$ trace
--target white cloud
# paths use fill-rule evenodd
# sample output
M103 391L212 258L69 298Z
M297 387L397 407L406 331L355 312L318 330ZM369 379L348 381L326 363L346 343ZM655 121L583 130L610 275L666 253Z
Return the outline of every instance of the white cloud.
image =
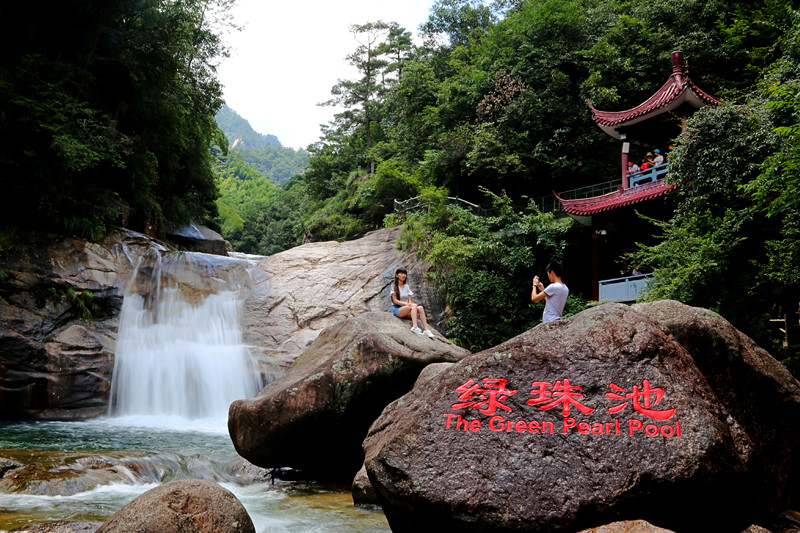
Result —
M429 10L435 0L351 0L343 2L316 0L294 0L286 3L260 0L240 0L233 12L236 24L245 26L243 30L228 37L227 42L232 47L231 56L220 64L218 75L224 87L224 98L229 106L250 122L251 126L260 133L276 135L284 146L303 148L320 138L320 125L332 120L335 109L316 105L330 99L330 88L340 79L354 79L355 73L345 60L345 56L354 51L358 44L349 30L350 25L381 20L387 22L395 21L416 36L420 24L427 20Z

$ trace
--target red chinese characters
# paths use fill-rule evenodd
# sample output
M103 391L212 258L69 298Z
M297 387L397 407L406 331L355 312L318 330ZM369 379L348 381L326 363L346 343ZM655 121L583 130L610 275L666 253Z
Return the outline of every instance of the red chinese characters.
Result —
M572 385L568 379L553 382L535 381L531 383L532 388L531 393L533 397L527 400L528 405L539 405L539 409L544 410L548 410L561 405L562 407L562 414L565 418L569 416L570 406L574 407L583 414L591 414L595 409L587 406L576 399L585 396L579 392L583 387Z
M634 385L630 392L612 382L608 385L614 392L609 392L605 394L605 398L616 400L625 400L607 410L613 414L618 413L626 407L630 401L634 410L635 411L650 418L661 421L667 420L673 416L675 409L657 410L650 408L659 404L664 395L663 389L652 387L649 380L644 380L641 390L638 385Z
M487 415L493 415L498 408L511 412L512 408L502 403L509 397L517 393L517 390L512 390L506 389L506 379L484 378L480 381L483 385L476 383L472 378L456 388L456 392L462 393L459 396L459 402L451 405L451 409L460 409L466 407L472 407Z
M527 420L508 419L498 413L505 411L506 415L514 410L505 402L519 390L508 388L506 378L485 377L478 381L470 378L455 389L458 394L458 401L450 406L453 410L471 408L490 416L487 428L493 432L542 433L553 433L555 427L552 421L531 419ZM619 435L624 419L582 421L570 415L571 410L576 410L583 415L588 415L596 411L600 406L593 407L584 401L583 386L575 385L567 378L555 381L531 381L530 397L526 401L526 405L537 406L539 410L546 411L560 407L563 418L562 433L572 433L602 435ZM633 412L659 422L665 422L674 416L676 409L656 409L664 398L664 390L651 384L649 380L643 380L641 385L634 385L630 391L613 382L609 383L610 392L603 394L610 406L603 406L611 415L620 413L630 405ZM681 436L680 422L676 420L667 424L648 423L631 417L627 422L629 436L642 432L649 437L662 436L666 437ZM461 414L444 413L446 427L475 432L484 427L481 420L467 418Z

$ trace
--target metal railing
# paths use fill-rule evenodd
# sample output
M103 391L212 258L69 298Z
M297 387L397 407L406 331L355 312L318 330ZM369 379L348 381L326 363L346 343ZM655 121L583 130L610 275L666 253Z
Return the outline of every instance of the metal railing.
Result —
M431 202L423 201L421 195L401 201L394 198L394 213L404 217L407 213L429 208ZM486 215L488 211L477 205L457 197L446 197L448 203L453 203L471 211L478 215Z
M602 302L631 302L637 300L640 294L643 292L653 275L652 273L637 275L604 280L599 281L599 300Z
M573 199L581 199L604 195L618 190L623 184L621 178L615 180L569 190L557 193L559 197L566 200ZM662 179L667 172L668 168L667 162L663 164L646 170L633 173L628 176L629 180L629 188L646 183ZM545 212L560 211L561 205L555 195L549 195L533 200L541 212Z
M575 199L588 198L603 195L615 191L622 186L622 180L619 179L610 181L560 192L557 194L563 199ZM561 205L555 195L549 195L533 200L541 212L561 211Z

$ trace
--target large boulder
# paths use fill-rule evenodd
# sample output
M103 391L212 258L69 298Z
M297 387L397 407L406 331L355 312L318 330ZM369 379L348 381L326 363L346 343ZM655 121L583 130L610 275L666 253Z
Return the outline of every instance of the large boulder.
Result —
M428 364L461 359L470 353L437 335L435 339L409 332L410 321L396 318L390 312L370 312L340 322L323 330L312 344L297 359L287 375L269 384L255 397L234 402L229 409L229 431L238 453L251 462L262 467L290 467L316 473L337 476L350 480L363 462L361 444L371 423L388 403L408 392L423 368Z
M130 533L134 532L183 533L255 533L255 528L245 508L233 494L214 482L194 479L169 482L149 490L121 509L99 528L97 533Z
M714 312L705 309L687 306L675 301L663 301L654 303L638 304L632 307L669 330L676 340L690 352L696 365L712 386L715 394L731 416L734 435L747 435L738 444L742 459L746 461L748 474L756 485L767 485L768 493L780 501L790 500L797 504L800 496L800 461L787 461L779 466L774 461L786 454L788 444L796 445L800 440L800 429L791 421L800 420L800 408L797 402L797 383L782 364L757 346L752 340ZM782 433L784 438L774 438L777 431Z
M439 294L425 284L423 278L427 267L412 256L403 256L396 246L398 227L371 232L359 239L345 242L324 242L308 243L262 259L258 262L253 275L254 287L245 302L242 321L243 341L253 347L253 353L261 360L272 364L276 376L283 375L292 363L325 328L343 320L371 311L388 311L391 307L388 291L396 269L401 266L409 270L409 283L415 292L415 301L427 306L433 327L442 325L444 305Z
M227 256L229 251L232 251L231 245L218 233L205 226L199 224L191 223L185 226L166 228L166 240L180 250L192 252L198 252L217 255Z
M679 531L739 531L790 504L799 431L794 422L800 414L800 384L765 352L716 314L671 302L659 302L634 308L614 303L592 308L566 320L542 324L498 346L423 374L411 392L389 405L371 427L364 444L366 470L394 533L426 528L465 531L573 531L623 520L643 519L657 526ZM725 509L726 513L708 513L708 509Z

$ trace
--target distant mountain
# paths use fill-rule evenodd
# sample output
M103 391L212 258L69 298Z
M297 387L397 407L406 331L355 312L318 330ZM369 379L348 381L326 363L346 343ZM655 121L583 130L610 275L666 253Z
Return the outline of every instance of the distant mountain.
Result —
M250 126L249 122L227 106L223 107L215 117L218 124L228 138L230 150L237 152L241 159L256 171L272 183L281 184L285 182L290 178L303 172L307 164L309 154L304 150L295 150L281 145L277 137L273 135L264 135L257 132Z
M222 109L218 112L215 118L217 123L228 138L230 144L229 148L248 148L253 150L257 150L267 146L281 147L281 144L276 136L272 135L266 135L256 132L246 120L225 104Z

